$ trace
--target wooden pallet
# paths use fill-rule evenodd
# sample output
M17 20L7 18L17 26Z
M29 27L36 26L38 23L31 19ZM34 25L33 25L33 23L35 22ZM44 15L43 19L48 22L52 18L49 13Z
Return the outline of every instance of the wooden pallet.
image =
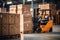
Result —
M9 39L14 38L19 38L20 36L20 34L15 34L17 35L10 35L0 36L0 39L8 39L11 38Z

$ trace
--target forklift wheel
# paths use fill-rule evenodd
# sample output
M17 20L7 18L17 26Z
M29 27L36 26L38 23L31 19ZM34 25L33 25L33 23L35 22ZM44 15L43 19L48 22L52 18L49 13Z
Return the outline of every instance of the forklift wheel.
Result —
M49 32L52 32L52 28L50 28Z
M37 30L37 33L41 33L41 28Z

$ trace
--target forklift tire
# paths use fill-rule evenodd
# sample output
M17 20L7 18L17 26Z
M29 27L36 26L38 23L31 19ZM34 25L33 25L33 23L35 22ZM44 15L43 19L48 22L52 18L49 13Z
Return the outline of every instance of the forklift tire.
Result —
M37 33L41 33L41 28L37 30Z
M52 32L52 28L50 28L49 32Z

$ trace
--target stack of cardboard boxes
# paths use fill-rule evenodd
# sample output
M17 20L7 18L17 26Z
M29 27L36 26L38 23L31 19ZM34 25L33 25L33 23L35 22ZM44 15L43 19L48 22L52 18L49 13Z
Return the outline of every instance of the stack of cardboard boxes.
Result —
M27 5L19 4L19 5L17 5L17 14L23 14L23 21L24 21L24 33L31 31L32 33L33 23L32 23L32 16L30 11L30 5L26 4ZM32 24L32 25L29 25L29 24ZM28 25L28 26L27 26Z
M26 5L19 4L21 5L17 5L17 14L23 14L23 18L25 19L23 19L24 23L24 33L31 32L32 32L33 28L32 30L33 26L32 17L30 10L30 5L26 4ZM30 26L30 24L31 24L31 25Z
M30 33L29 32L31 33L33 29L31 28L33 28L32 17L30 10L30 5L24 5L21 4L17 5L11 5L9 11L9 13L5 13L4 11L4 13L0 13L0 30L1 28L0 32L0 36L9 35L16 35L20 34L20 27L21 29L20 22L20 18L21 20L20 16L22 13L23 17L23 20L24 24L23 22L24 27L23 30L24 28L24 33L28 33L26 32Z
M33 25L32 21L32 16L30 10L30 5L26 4L27 5L20 4L16 6L18 7L16 8L17 12L16 14L23 14L23 16L24 20L23 18L24 24L24 33L29 32L27 31L32 31ZM28 25L31 24L32 24L32 25ZM29 26L26 26L27 25Z
M20 15L18 14L14 14L4 13L0 13L0 28L1 28L0 32L0 36L11 35L16 35L20 34Z

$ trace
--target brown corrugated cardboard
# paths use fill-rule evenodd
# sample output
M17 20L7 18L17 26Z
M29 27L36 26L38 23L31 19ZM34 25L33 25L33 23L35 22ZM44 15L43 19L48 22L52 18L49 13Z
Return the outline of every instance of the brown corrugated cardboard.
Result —
M7 14L2 14L2 24L8 24L8 19L9 21L8 16Z
M43 9L56 9L56 8L55 4L40 4L38 7L38 8Z
M9 10L9 14L10 13L16 14L16 5L11 5Z
M17 14L22 14L23 6L24 5L21 4L17 5Z
M6 8L0 8L0 13L6 13Z
M9 21L8 20L9 24L14 24L15 20L15 15L12 14L12 16L10 13L8 17Z
M33 24L32 21L28 21L30 22L27 21L25 22L24 23L24 32L30 31L34 30L31 28L33 28Z
M8 35L13 35L20 34L20 26L14 25L9 25L10 27L10 34Z
M15 34L15 30L14 27L16 26L12 25L9 25L10 30L9 33L10 31L9 35L14 35Z
M2 25L2 35L8 35L8 25Z
M20 26L20 15L18 14L16 15L15 16L15 22L16 26L18 23Z
M28 13L26 14L30 13L30 5L25 4L27 5L20 4L18 5L17 6L17 14L25 14Z
M10 8L9 13L17 14L16 13L16 8Z

